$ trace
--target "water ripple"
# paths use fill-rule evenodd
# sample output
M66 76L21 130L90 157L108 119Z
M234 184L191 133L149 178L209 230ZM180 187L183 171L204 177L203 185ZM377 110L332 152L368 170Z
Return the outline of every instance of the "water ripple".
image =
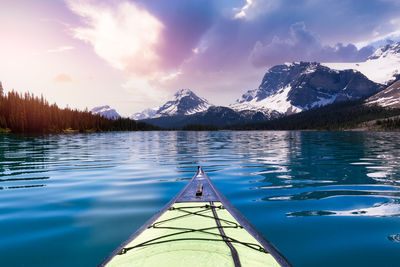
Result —
M398 251L400 216L400 135L395 133L301 132L226 131L212 132L170 132L97 133L89 134L30 136L0 135L0 251L3 266L39 265L44 266L70 266L75 264L74 259L79 258L83 267L96 265L121 242L138 228L181 189L192 176L197 166L201 165L228 199L297 266L339 266L352 261L365 266L372 263L389 266L398 259ZM313 258L303 256L313 250ZM20 257L20 251L24 251L24 257ZM353 257L362 253L363 257Z

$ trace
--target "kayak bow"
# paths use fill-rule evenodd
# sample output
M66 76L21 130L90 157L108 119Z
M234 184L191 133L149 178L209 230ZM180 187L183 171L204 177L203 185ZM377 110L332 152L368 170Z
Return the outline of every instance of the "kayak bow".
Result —
M200 166L195 175L182 191L139 229L133 235L110 254L99 266L205 266L291 266L284 256L255 229L246 219L222 194L215 186Z

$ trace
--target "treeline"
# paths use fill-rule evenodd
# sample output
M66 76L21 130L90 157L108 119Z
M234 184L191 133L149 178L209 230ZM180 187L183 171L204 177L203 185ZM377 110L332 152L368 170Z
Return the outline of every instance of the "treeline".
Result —
M215 131L219 129L218 127L210 125L191 124L190 124L181 128L181 130L186 131Z
M138 123L133 120L125 118L115 119L117 120L109 119L99 115L94 115L88 111L81 111L69 108L61 109L55 104L50 105L42 96L39 98L30 93L21 94L13 91L5 95L0 91L0 127L1 131L10 131L16 133L51 133L74 132L121 131L148 130L157 129L153 126L145 123Z
M230 128L236 130L339 130L350 129L358 127L364 122L391 117L400 114L400 109L388 109L377 106L370 106L364 105L364 100L359 100L334 103L326 106L316 108L299 113L268 121L257 123L248 124L243 126L237 126Z
M377 120L376 123L377 126L385 130L400 130L400 118L394 118L396 119L391 119Z

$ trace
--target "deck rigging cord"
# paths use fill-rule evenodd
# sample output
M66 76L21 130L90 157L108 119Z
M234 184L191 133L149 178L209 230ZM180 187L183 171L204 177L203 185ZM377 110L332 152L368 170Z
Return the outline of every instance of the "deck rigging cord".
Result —
M118 254L120 255L124 254L133 249L153 245L170 242L177 241L199 240L200 241L216 241L230 243L240 244L260 252L268 253L263 247L257 244L240 241L226 235L222 229L238 228L243 229L242 226L235 222L215 217L216 213L212 216L203 213L217 209L226 209L223 205L216 206L211 201L210 203L202 206L193 206L171 207L167 210L173 211L171 210L182 212L185 214L153 223L147 228L178 230L179 232L169 234L160 236L130 247L126 247L121 249ZM188 216L199 216L209 218L217 221L217 225L216 226L197 229L180 227L164 226L159 226L163 223L183 218ZM200 232L216 237L220 237L223 239L209 238L178 238L163 240L161 240L170 237L189 233ZM186 209L194 209L203 208L201 210L194 212ZM209 232L214 229L218 229L219 233ZM231 225L222 225L218 222L223 222Z

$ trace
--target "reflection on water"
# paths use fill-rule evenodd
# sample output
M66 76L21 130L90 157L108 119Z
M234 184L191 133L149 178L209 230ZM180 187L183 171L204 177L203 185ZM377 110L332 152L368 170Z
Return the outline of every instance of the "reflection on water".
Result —
M252 189L264 189L267 195L257 200L272 201L307 201L309 202L299 206L300 210L296 210L286 213L287 216L320 216L324 215L351 216L400 216L399 195L400 177L398 170L400 157L400 137L395 133L336 133L292 132L285 138L281 138L279 142L272 143L279 149L272 149L273 152L256 160L263 162L266 168L254 173L264 178L257 180L265 185L256 187ZM335 198L336 203L358 200L366 197L370 199L374 197L377 202L373 201L369 206L365 203L362 208L343 210L325 210L305 209L311 206L311 201Z
M396 242L400 243L400 233L396 234L395 234L388 236L388 240L395 242Z
M94 266L180 190L191 177L197 166L201 164L228 199L297 266L334 266L346 264L391 266L394 259L398 258L400 222L400 135L396 133L326 132L241 132L161 132L105 133L66 135L28 136L0 135L0 254L6 266L34 265L47 266L67 266L75 264L74 259L82 259L82 266ZM326 258L333 254L338 255L327 263ZM26 251L23 258L17 256L20 250ZM312 250L313 256L306 256Z
M291 212L286 215L289 216L322 216L326 215L345 216L365 216L388 217L394 217L400 216L400 201L396 200L384 203L376 203L371 207L350 210L324 211L320 210L316 211L305 211Z

